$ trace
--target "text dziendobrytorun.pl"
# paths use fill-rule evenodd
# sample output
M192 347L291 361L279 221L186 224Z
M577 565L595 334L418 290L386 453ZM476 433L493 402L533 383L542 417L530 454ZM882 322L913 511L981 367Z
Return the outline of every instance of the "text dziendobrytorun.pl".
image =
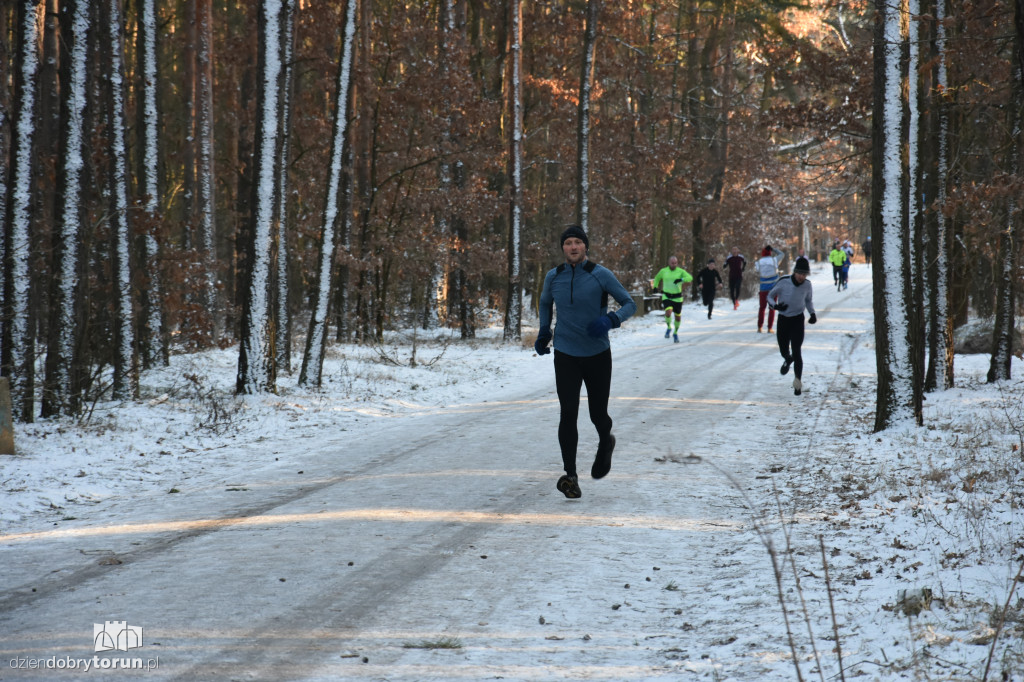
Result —
M159 657L149 659L137 658L119 658L94 656L90 658L81 658L52 656L48 658L16 658L10 659L9 667L13 669L32 670L68 670L88 672L95 669L106 670L156 670L159 666Z

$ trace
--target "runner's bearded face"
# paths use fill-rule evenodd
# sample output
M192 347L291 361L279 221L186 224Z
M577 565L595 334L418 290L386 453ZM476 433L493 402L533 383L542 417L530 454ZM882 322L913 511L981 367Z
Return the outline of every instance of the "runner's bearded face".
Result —
M562 246L567 263L574 266L582 262L586 256L586 245L581 239L574 237L567 238Z

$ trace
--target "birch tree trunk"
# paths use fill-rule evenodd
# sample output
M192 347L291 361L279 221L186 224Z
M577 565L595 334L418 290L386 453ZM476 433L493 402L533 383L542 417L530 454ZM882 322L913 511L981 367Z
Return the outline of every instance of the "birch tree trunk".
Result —
M597 34L597 29L601 0L587 0L586 14L583 41L583 57L581 66L580 93L578 107L577 141L577 221L585 232L589 232L590 161L589 155L590 133L590 117L591 97L595 71L595 53Z
M86 82L90 24L89 3L85 0L64 0L60 16L62 41L66 49L60 65L61 81L61 136L58 163L57 227L51 281L50 330L48 336L45 385L41 413L45 417L74 412L78 408L80 382L77 353L81 311L79 300L81 203L84 163L84 115L87 97Z
M4 224L3 339L2 375L10 378L13 413L23 421L34 421L34 344L29 305L32 210L33 147L36 130L36 93L39 68L39 28L46 4L38 0L20 0L17 9L17 57L15 67L15 87L10 194L4 218Z
M336 252L338 225L346 220L352 206L346 201L342 201L339 207L339 198L344 198L341 192L345 155L348 145L348 119L353 70L357 0L347 0L345 11L345 26L337 84L335 117L326 201L322 224L316 288L313 293L313 304L305 351L298 384L305 386L320 386L322 381L323 360L326 349L333 268Z
M518 342L521 338L523 292L521 278L521 234L523 215L522 205L523 123L522 84L522 15L521 0L510 0L509 70L508 89L508 111L511 127L509 143L509 211L510 215L508 241L508 284L504 322L503 338L505 342Z
M274 344L275 335L272 328L270 279L272 235L277 157L279 79L281 70L280 38L281 0L260 0L259 12L258 102L254 160L255 170L252 205L254 210L247 236L248 269L243 290L244 298L236 393L248 394L275 390L276 376Z

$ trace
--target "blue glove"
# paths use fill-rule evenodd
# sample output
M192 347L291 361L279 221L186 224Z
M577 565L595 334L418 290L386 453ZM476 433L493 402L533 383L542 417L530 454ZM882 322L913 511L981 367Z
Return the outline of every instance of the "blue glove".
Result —
M539 332L534 345L535 350L538 355L544 355L550 353L549 345L552 339L552 335L549 327L543 327Z
M815 313L811 313L809 317L808 322L810 324L814 324L817 322L817 318Z
M588 326L588 332L591 337L601 337L606 335L610 329L620 327L621 323L619 319L615 313L609 313L591 322Z

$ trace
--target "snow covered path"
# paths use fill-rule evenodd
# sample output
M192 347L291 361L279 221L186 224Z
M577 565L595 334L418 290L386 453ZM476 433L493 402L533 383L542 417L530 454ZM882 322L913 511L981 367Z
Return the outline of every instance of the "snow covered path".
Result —
M9 659L92 659L88 625L114 619L145 627L144 660L160 659L144 679L359 680L487 679L670 679L684 672L751 680L794 678L770 559L751 516L775 505L771 476L812 447L825 392L840 376L844 357L870 328L870 272L863 267L847 292L836 293L823 273L814 276L819 325L807 328L803 396L793 397L789 377L781 377L775 336L755 333L756 300L705 319L701 308L687 306L681 345L665 341L658 316L631 321L623 342L613 335L614 373L610 409L618 441L611 475L600 482L581 475L582 500L566 500L553 486L561 471L556 439L558 413L550 356L530 359L501 392L475 402L432 407L404 400L403 408L354 433L323 430L269 442L222 479L180 493L113 499L73 523L1 536L0 679L72 679L72 672L7 669ZM580 472L588 471L596 436L581 405ZM124 679L135 672L97 669L87 679Z

